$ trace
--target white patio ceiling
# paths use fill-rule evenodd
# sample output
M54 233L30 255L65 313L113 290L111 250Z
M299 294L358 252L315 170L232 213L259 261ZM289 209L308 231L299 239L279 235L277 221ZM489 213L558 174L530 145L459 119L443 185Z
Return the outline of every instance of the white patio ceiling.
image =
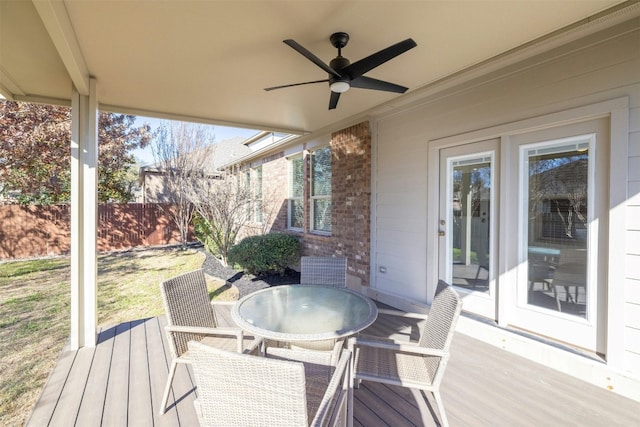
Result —
M148 116L183 119L267 130L310 132L362 115L383 104L400 102L431 83L598 13L621 2L608 0L549 1L158 1L0 0L0 92L7 98L65 103L70 99L72 83L83 94L88 94L88 77L97 79L99 103L102 109ZM411 88L405 95L354 88L342 95L337 110L328 111L329 89L325 83L265 92L264 87L326 78L326 73L281 41L291 37L327 63L337 54L327 39L335 31L348 32L352 38L342 54L353 62L390 45L410 37L417 41L417 47L369 72L367 76L393 82Z

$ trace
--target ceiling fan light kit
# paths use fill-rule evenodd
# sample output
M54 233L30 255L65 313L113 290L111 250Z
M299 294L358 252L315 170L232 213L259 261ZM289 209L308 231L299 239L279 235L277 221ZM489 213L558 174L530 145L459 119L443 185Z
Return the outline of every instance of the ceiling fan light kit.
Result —
M338 49L338 55L328 65L301 45L291 39L282 41L304 56L309 60L329 74L327 79L290 84L266 88L264 90L268 91L290 87L317 83L328 82L331 90L329 110L336 108L341 94L348 91L351 87L400 93L405 93L409 88L392 83L364 76L364 74L416 46L418 45L410 38L381 50L352 64L348 59L342 56L341 51L347 44L350 36L344 32L338 32L330 35L330 41L333 46Z
M329 85L332 92L341 93L343 93L347 91L350 87L349 83L345 81L335 81Z

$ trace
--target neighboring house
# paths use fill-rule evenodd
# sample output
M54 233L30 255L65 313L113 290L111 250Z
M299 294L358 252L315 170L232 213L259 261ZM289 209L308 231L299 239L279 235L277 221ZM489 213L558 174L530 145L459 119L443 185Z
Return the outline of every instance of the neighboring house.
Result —
M544 40L532 48L538 53L525 58L510 54L433 85L428 93L394 109L389 106L372 112L369 118L321 136L304 136L267 145L231 163L259 181L260 195L270 194L272 215L266 225L269 230L290 232L301 239L304 255L347 256L349 285L396 307L415 310L428 305L438 279L456 281L465 266L480 270L471 257L455 258L456 244L453 236L460 233L462 195L470 194L453 186L465 175L461 165L482 167L488 172L478 211L487 232L485 286L459 286L467 313L555 344L520 349L519 335L509 334L499 345L590 381L621 384L602 374L601 366L624 377L640 379L640 195L640 20L636 18L584 38L548 46ZM573 228L581 232L559 236L547 219L553 194L536 201L542 191L535 182L532 165L541 161L572 164L572 155L589 165L586 171L570 179L583 188L579 208L572 211ZM529 260L534 252L560 258L557 273L543 285L530 282ZM565 186L554 198L565 201L564 211L578 200ZM491 341L479 322L469 333ZM562 266L574 265L573 273L560 277ZM563 353L584 355L577 359L562 359ZM259 214L254 217L256 224L265 221ZM581 215L587 225L578 228Z
M244 156L252 151L245 143L245 139L240 137L236 137L211 144L207 149L204 173L210 177L218 177L220 167L236 159ZM167 176L158 164L152 164L140 168L139 177L139 183L142 190L140 203L159 203L167 201L166 186L165 181Z

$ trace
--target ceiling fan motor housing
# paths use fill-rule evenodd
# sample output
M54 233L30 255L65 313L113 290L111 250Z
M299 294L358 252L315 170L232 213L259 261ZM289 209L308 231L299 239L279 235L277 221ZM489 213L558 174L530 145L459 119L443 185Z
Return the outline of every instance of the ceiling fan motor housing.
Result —
M331 74L329 74L329 84L331 85L336 82L344 82L349 84L350 80L350 77L342 73L342 69L350 65L350 61L348 59L341 56L334 58L330 63L330 67L341 75L341 78Z
M330 41L332 45L336 48L340 49L346 46L349 40L349 36L348 33L344 32L335 32L337 33L333 33L330 37Z

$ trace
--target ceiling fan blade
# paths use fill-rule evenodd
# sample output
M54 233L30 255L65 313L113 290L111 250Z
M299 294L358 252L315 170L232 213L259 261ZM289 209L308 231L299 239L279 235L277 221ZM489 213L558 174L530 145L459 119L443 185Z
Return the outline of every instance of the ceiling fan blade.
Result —
M364 76L362 76L355 79L350 82L351 87L376 90L399 93L405 93L409 88L402 86L392 83L376 79L371 78Z
M297 51L318 66L328 73L336 77L342 77L339 73L326 64L320 59L312 53L298 43L291 39L288 39L283 41L283 42Z
M331 110L336 108L340 97L341 93L339 93L331 91L331 95L328 109Z
M345 74L353 80L356 79L372 69L375 68L412 48L418 46L413 39L409 38L379 51L371 55L353 63L341 70Z
M279 89L296 86L311 84L327 82L329 82L329 79L323 79L325 80L320 80L305 82L290 84L272 87L264 88L265 91L269 91Z

